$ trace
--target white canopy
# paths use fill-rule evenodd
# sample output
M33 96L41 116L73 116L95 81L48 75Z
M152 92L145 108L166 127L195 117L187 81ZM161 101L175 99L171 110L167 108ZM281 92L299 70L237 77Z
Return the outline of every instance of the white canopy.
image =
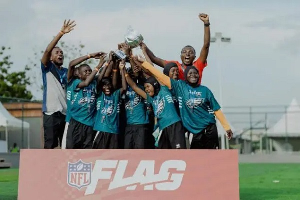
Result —
M276 124L267 131L267 135L273 137L286 137L284 136L291 137L300 137L300 107L296 99L293 99L289 107L288 107L286 112Z
M5 148L7 153L8 148L8 131L21 129L22 128L22 124L23 122L23 127L24 129L28 129L28 149L29 147L29 131L30 125L29 123L18 119L11 115L2 104L0 101L0 131L5 131L6 137L6 142L0 144L0 150L1 148L3 152ZM6 146L6 147L4 146L5 144ZM1 147L2 145L2 149Z

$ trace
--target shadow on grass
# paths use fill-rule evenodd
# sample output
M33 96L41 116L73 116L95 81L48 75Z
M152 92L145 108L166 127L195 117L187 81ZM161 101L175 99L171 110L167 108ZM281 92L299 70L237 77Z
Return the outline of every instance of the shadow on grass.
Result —
M9 195L11 196L5 195L0 195L0 199L3 200L17 200L17 195Z
M300 198L300 189L292 188L272 189L252 188L241 188L240 191L240 200L288 200L299 200Z

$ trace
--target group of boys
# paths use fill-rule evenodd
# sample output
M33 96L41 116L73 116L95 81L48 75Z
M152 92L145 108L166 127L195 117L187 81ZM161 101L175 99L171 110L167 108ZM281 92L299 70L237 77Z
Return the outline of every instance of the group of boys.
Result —
M68 68L62 67L64 59L63 51L56 45L62 36L72 31L75 26L75 22L68 20L64 24L60 31L47 47L41 60L41 66L44 86L43 105L44 148L49 149L55 148L58 146L69 149L114 149L118 148L135 149L148 149L155 148L155 139L152 134L156 127L155 119L152 107L138 95L127 85L125 76L129 75L142 89L144 81L149 77L149 73L140 69L132 57L132 49L125 43L118 44L118 48L124 52L126 59L121 59L113 52L106 53L102 52L91 53L71 61ZM175 61L167 61L155 56L145 43L141 43L140 46L144 53L148 57L150 62L164 68L164 73L182 80L184 80L184 71L187 66L195 66L199 73L199 83L201 83L202 73L207 64L207 59L210 43L210 26L208 14L199 14L199 19L203 21L204 25L204 43L200 52L199 58L195 60L196 56L196 52L194 48L188 45L183 48L181 52L181 57L182 63ZM99 59L99 63L93 70L85 61L92 59ZM176 65L177 70L171 71L172 65Z

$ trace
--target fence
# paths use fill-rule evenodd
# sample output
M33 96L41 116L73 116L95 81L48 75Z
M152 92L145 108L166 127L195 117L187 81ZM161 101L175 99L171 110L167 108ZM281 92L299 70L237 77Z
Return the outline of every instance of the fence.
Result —
M231 148L239 148L242 153L250 153L254 152L269 153L275 151L300 151L300 108L295 101L291 105L287 106L283 105L279 106L245 106L223 107L223 110L234 131L234 139L230 141L229 146ZM19 119L30 123L31 144L31 148L41 148L43 141L41 101L31 101L24 99L0 97L0 100L12 115ZM19 141L20 148L27 148L26 134L27 134L23 126L19 132L11 139L14 140ZM0 131L0 140L4 138ZM12 140L9 144L12 145Z
M231 147L236 148L241 148L243 153L262 152L269 153L275 151L300 151L300 112L300 108L295 101L292 105L286 106L260 106L228 107L224 107L224 112L234 130L235 136L234 141L231 141Z

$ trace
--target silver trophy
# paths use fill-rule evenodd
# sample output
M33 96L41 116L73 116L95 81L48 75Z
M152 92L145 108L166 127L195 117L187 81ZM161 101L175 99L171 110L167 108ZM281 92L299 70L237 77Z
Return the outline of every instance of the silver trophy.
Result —
M135 30L130 26L129 26L127 30L127 32L125 36L125 43L128 44L131 48L135 48L139 46L139 45L143 40L144 39L142 35Z

